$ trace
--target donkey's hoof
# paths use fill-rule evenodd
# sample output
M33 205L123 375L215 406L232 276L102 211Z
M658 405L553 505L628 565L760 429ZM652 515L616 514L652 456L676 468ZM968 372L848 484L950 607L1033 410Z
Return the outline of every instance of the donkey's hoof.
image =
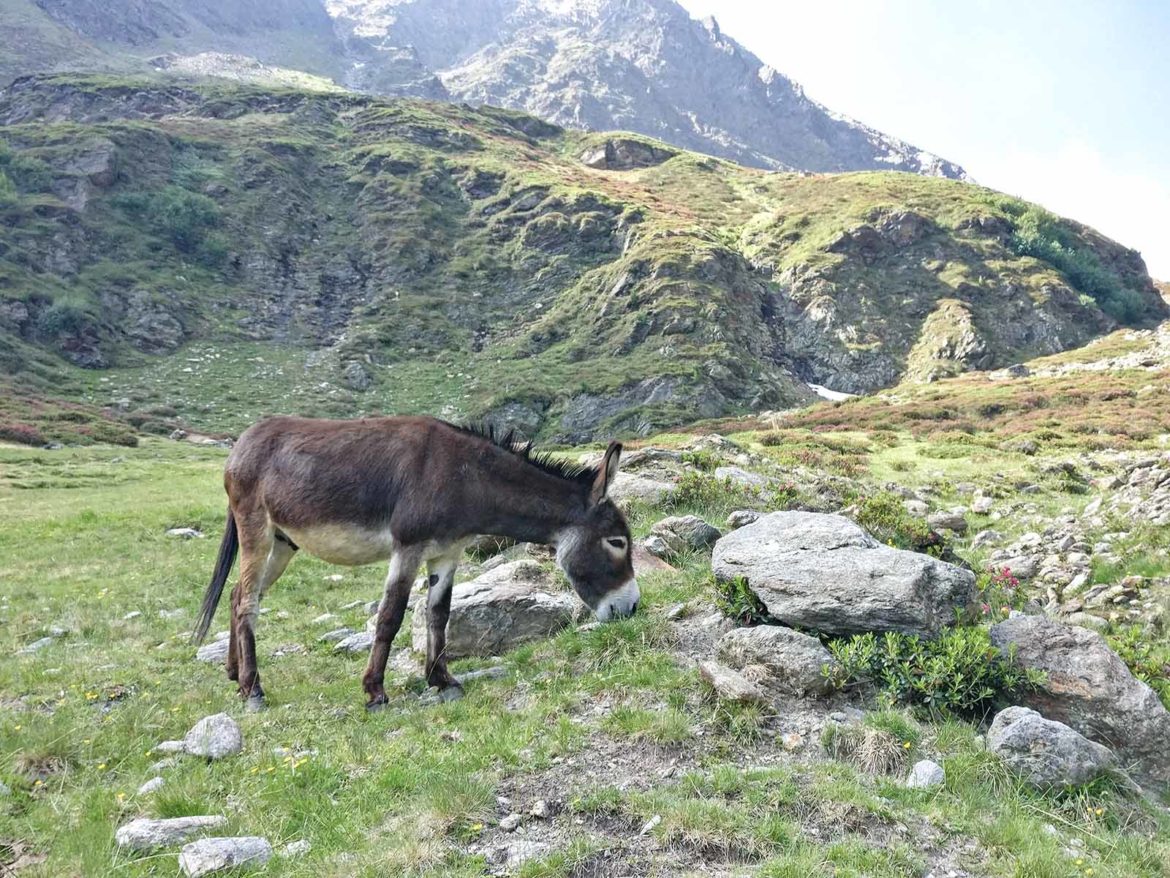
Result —
M245 710L250 713L260 712L266 708L266 701L264 695L254 695L247 698L245 702Z
M366 705L367 712L372 713L382 712L388 705L389 700L384 694L370 700Z

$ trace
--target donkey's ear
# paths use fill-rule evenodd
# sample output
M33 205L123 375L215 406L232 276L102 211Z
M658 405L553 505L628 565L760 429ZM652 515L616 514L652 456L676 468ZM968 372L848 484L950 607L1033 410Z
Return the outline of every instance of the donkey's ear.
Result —
M591 492L591 501L596 504L605 498L609 488L617 474L619 466L622 445L617 442L610 442L593 484Z

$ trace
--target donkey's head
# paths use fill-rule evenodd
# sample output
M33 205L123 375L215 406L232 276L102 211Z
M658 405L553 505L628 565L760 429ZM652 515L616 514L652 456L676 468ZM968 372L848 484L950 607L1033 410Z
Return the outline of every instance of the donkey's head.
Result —
M590 490L584 514L579 521L562 531L557 542L557 561L569 578L578 595L593 609L600 621L631 616L641 599L632 564L630 531L623 514L607 496L608 488L617 473L622 445L611 442Z

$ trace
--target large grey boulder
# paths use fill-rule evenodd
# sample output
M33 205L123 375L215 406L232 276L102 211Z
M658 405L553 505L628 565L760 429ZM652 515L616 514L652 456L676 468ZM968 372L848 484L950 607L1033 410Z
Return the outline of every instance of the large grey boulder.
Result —
M575 594L562 588L553 576L535 561L521 560L494 567L474 580L454 586L447 632L446 654L448 658L498 655L525 643L544 638L566 627L585 612L584 606ZM425 652L427 643L426 612L421 606L414 614L412 626L412 644L416 651Z
M765 680L777 689L794 694L824 694L833 688L830 675L839 668L839 664L829 651L816 638L782 626L763 625L754 627L733 629L722 636L717 645L717 654L730 667L742 671L748 668L761 669Z
M843 636L868 631L894 631L931 637L955 622L956 616L972 613L975 605L975 578L972 572L928 556L882 545L853 522L843 516L804 512L774 512L721 538L714 547L712 565L716 578L723 583L742 577L778 622Z
M254 836L222 837L201 839L184 846L179 857L179 866L184 875L190 878L198 878L219 871L247 866L263 866L272 856L272 846L266 839Z
M1032 786L1042 789L1061 788L1085 784L1114 769L1118 762L1109 749L1088 739L1064 723L1046 719L1034 710L1019 706L1008 708L997 714L987 734L988 750L999 755L1011 770Z
M119 847L137 851L148 851L175 845L184 842L206 831L220 827L227 823L226 817L218 815L208 815L158 819L138 818L118 828L115 834L115 841Z
M991 642L1002 650L1013 650L1014 660L1023 667L1043 672L1045 680L1038 688L1021 696L1025 704L1049 718L1066 724L1087 737L1110 748L1140 782L1158 790L1170 790L1170 714L1150 687L1137 679L1098 633L1080 627L1068 626L1042 616L1019 615L991 627Z

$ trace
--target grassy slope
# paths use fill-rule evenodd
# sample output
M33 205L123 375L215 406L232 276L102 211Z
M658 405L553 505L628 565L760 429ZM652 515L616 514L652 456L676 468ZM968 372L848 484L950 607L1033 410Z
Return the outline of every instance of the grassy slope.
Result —
M262 412L291 409L323 415L388 410L476 415L521 403L548 436L575 433L558 422L583 392L605 398L642 379L676 378L675 400L608 415L588 429L629 433L694 417L785 405L806 392L789 370L818 373L840 362L881 385L898 376L967 368L947 346L969 323L984 339L988 361L1003 363L1082 342L1109 325L1090 297L1050 263L1014 252L1005 237L1031 214L1025 204L973 186L900 174L770 175L684 152L656 167L624 172L594 171L575 159L598 136L558 131L513 114L443 105L210 85L193 88L63 76L9 96L9 106L106 119L100 122L11 125L5 171L16 185L0 208L0 296L25 301L35 314L15 333L0 326L0 361L27 388L103 404L126 397L135 409L169 404L202 429L238 429ZM152 352L150 337L134 337L108 301L146 289L147 303L183 324L187 348ZM1094 233L1052 220L1056 229L1122 289L1150 291L1138 263ZM922 218L923 237L906 245L857 250L843 234L909 211ZM117 171L112 181L88 184L76 166L90 151L112 147ZM836 317L794 339L805 308L831 300ZM94 372L67 366L58 354L79 349L98 354L110 371ZM369 391L353 392L340 380L343 367L356 359L373 375ZM1050 333L1041 341L990 330L1040 317ZM74 186L87 191L87 205L75 211L60 200Z
M800 714L771 716L714 707L676 654L673 629L662 613L677 601L709 607L706 561L686 559L678 572L644 577L645 614L592 631L572 631L506 656L507 678L470 684L464 702L421 708L419 671L392 671L390 710L371 717L362 712L359 679L363 658L334 656L310 620L328 610L356 629L365 617L341 606L377 596L378 570L341 570L299 558L268 598L259 643L272 709L243 716L220 668L194 664L183 633L191 623L214 553L214 539L182 541L163 536L169 526L194 526L213 536L221 527L223 502L218 483L224 452L149 439L139 449L0 450L0 620L0 651L8 654L59 624L71 632L35 655L0 664L0 777L15 793L0 802L0 840L45 860L22 875L170 874L172 854L133 859L113 851L113 828L132 817L227 812L230 832L264 834L277 843L307 837L314 847L303 860L274 860L264 875L475 875L483 872L482 849L514 839L495 828L498 794L523 811L538 797L554 802L554 819L539 832L554 842L521 875L706 874L917 876L930 866L996 876L1166 876L1170 825L1105 786L1050 798L1018 788L981 748L969 723L873 716L912 743L906 759L928 756L944 763L949 780L942 791L921 793L818 757L815 740L791 756L778 743ZM1010 485L1035 480L1043 491L1028 498L1042 516L1081 508L1091 497L1067 494L1042 469L1066 451L1042 451L1038 457L971 446L957 455L952 445L859 425L852 432L826 435L792 427L780 445L758 445L759 430L734 436L794 473L799 467L935 488L942 503L960 499L953 485L999 471ZM158 741L179 736L199 717L221 709L240 716L247 739L243 755L213 765L191 760L170 771L162 792L138 797ZM716 521L735 500L714 498L694 510ZM634 532L643 534L662 511L642 508L633 515ZM302 644L308 653L269 657L284 644ZM1143 548L1170 569L1164 545ZM646 837L636 831L655 814L662 819ZM1006 519L995 525L1012 533L1026 523ZM687 442L683 434L655 440L666 445Z

